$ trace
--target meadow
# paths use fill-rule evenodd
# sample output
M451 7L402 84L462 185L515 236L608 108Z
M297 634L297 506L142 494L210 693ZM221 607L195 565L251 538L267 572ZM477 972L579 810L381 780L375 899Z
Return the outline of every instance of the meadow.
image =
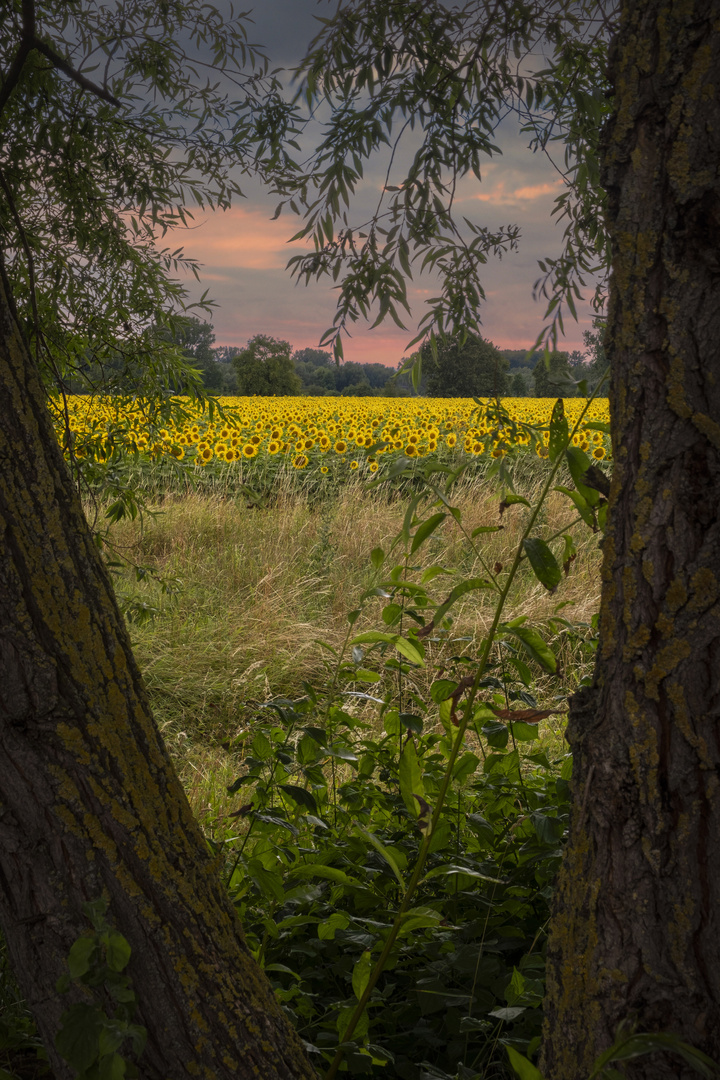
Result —
M326 1080L340 1072L406 1080L473 1080L512 1076L507 1051L532 1056L539 1046L548 908L567 823L571 761L563 736L568 695L591 676L595 645L603 497L584 483L586 467L609 459L607 404L599 401L581 417L583 402L505 401L500 406L463 401L296 399L226 399L213 419L186 406L174 424L147 431L130 405L72 400L73 452L93 458L87 509L107 556L158 723L246 930L247 941ZM33 1049L26 1018L22 1046Z

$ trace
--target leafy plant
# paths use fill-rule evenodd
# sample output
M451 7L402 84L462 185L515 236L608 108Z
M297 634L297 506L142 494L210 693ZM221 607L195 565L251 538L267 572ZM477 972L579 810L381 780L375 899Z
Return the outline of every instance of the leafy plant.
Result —
M81 988L86 999L73 1003L61 1016L61 1026L56 1038L56 1047L60 1054L77 1072L78 1080L121 1080L139 1076L136 1064L119 1053L126 1043L130 1042L133 1056L137 1058L141 1055L146 1039L146 1029L132 1022L137 1002L130 978L124 973L130 958L130 947L127 941L107 920L107 902L102 898L82 905L93 926L73 944L68 957L68 973L57 982L58 993L68 993L73 986ZM98 1002L102 992L107 996L109 1008L102 1008Z
M344 647L327 645L329 676L322 689L306 683L304 699L269 701L241 738L245 770L228 790L252 793L231 816L239 828L213 840L226 861L229 889L244 923L249 942L311 1052L327 1060L327 1080L341 1069L375 1075L388 1065L401 1078L504 1075L504 1045L531 1052L539 1046L548 904L567 826L570 756L551 761L538 742L538 722L563 708L542 708L537 697L538 680L560 676L552 641L522 616L506 620L503 609L521 564L553 593L565 573L555 551L561 542L566 563L578 514L556 536L542 537L536 530L542 505L567 457L571 434L559 402L549 427L549 475L536 505L514 492L507 462L496 462L504 507L519 506L528 510L523 538L507 569L488 562L473 535L465 536L484 572L432 595L448 574L443 567L422 561L422 550L447 519L463 526L450 494L462 470L428 465L421 490L410 498L401 530L389 551L372 551L375 580L349 618ZM480 643L453 637L452 610L481 589L497 596L493 623ZM356 630L361 614L374 601L380 601L383 630ZM571 625L559 615L552 627L565 633Z

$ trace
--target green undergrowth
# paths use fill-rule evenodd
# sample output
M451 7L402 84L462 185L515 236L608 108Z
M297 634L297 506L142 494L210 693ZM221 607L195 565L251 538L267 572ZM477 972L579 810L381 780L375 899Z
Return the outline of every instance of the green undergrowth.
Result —
M452 748L454 727L450 716L440 731L425 728L427 712L415 703L412 714L379 705L376 720L361 720L339 705L328 705L310 686L303 700L268 702L244 737L244 768L231 788L240 805L221 819L208 823L251 949L262 964L322 1075L339 1042L344 1044L344 1062L350 1074L421 1079L507 1076L506 1045L531 1054L539 1044L549 902L567 825L570 759L566 753L552 759L539 747L537 723L499 721L485 703L475 708L471 730L452 770L452 784L431 839L423 875L388 959L352 1038L343 1035L373 963L384 946L403 897ZM532 690L497 667L483 680L482 691L532 711ZM436 698L447 690L440 679L434 688Z
M105 543L124 607L155 712L244 926L248 942L324 1080L343 1074L402 1080L485 1080L510 1076L508 1048L530 1059L539 1047L549 904L568 823L570 758L562 736L568 695L591 676L596 641L597 566L605 500L582 480L591 461L575 447L559 401L553 416L544 477L509 471L501 461L495 476L469 477L463 471L406 463L407 476L395 468L394 482L411 481L401 497L384 498L381 475L371 488L351 487L319 504L296 497L264 509L237 497L169 496L141 519L120 516Z

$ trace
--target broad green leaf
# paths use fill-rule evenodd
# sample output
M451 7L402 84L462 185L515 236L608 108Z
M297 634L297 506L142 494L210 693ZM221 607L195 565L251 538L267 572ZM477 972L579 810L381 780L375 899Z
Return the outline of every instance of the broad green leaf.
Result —
M525 625L513 626L506 624L503 628L504 632L509 633L520 641L528 655L539 664L546 671L552 674L557 673L557 662L554 655L537 630Z
M62 1057L79 1072L85 1072L98 1058L98 1044L101 1027L101 1015L95 1007L84 1004L74 1004L61 1015L61 1026L55 1041L56 1048Z
M408 810L416 819L419 815L419 805L414 797L416 795L424 798L425 794L421 769L413 739L409 738L405 744L400 758L399 769L399 781L402 798Z
M544 843L549 844L555 844L559 841L563 834L563 823L557 819L544 814L538 811L534 811L530 816L539 839Z
M356 822L355 825L358 830L372 845L378 852L388 865L395 876L401 888L404 888L404 882L396 861L390 852L375 835Z
M456 762L452 774L452 779L458 783L462 783L471 775L475 772L480 762L478 757L473 752L465 752Z
M280 903L284 900L284 892L280 873L271 871L264 867L258 858L253 858L248 861L247 871L263 897L272 899Z
M495 749L503 749L507 746L509 739L509 734L508 725L493 719L485 722L482 728L482 733L485 737L489 745Z
M356 963L353 969L352 978L352 985L353 991L357 999L360 1000L368 984L373 967L373 961L370 951L366 950L362 954L360 958Z
M102 1057L113 1055L115 1051L119 1049L123 1042L126 1034L124 1024L110 1021L106 1021L100 1032L98 1042L98 1048L99 1056Z
M378 547L372 550L370 556L372 566L376 569L379 569L385 558L385 554L382 548Z
M422 651L422 645L418 642L412 642L400 635L396 635L394 642L395 647L399 653L411 662L419 666L424 666L424 656Z
M434 565L427 568L422 574L420 580L422 584L427 584L439 576L450 575L455 572L438 565Z
M494 588L491 582L485 579L479 578L473 578L462 582L452 590L446 600L436 610L433 617L436 625L437 626L450 608L457 600L474 590L483 589L490 589Z
M591 508L587 501L579 491L570 489L561 485L557 485L554 490L558 491L570 498L583 519L591 528L595 528L595 518Z
M553 408L550 424L549 439L548 447L550 460L554 463L560 455L565 449L568 442L569 432L568 423L564 413L564 403L562 398L558 398Z
M329 866L319 863L304 863L290 868L286 873L286 877L295 876L312 878L315 877L334 882L338 884L353 886L358 887L361 883L338 868Z
M111 930L108 935L106 950L107 965L112 971L119 972L123 971L129 961L131 953L131 948L124 936L115 930Z
M487 881L496 884L503 884L502 879L490 876L468 867L452 864L446 864L432 869L423 877L423 882L429 881L438 877L464 875L479 880Z
M589 456L578 447L570 445L566 450L566 455L570 472L577 489L591 507L597 506L601 497L599 492L583 483L583 476L592 462Z
M454 680L442 679L438 679L433 682L430 688L430 696L433 701L438 704L443 701L449 698L457 687L458 683Z
M318 809L314 796L310 792L303 788L296 785L286 784L280 784L279 788L288 795L299 805L317 815Z
M509 1022L515 1019L525 1011L524 1007L513 1006L495 1009L489 1012L488 1015L506 1022Z
M369 1026L369 1018L367 1008L363 1011L355 1027L351 1032L349 1029L349 1023L355 1010L355 1006L346 1006L341 1009L336 1023L339 1039L341 1043L348 1039L362 1041L367 1034Z
M273 749L273 745L264 733L260 732L254 737L251 748L252 755L262 761L267 759L272 756Z
M445 513L437 513L429 518L418 526L414 535L411 547L411 554L415 553L422 544L438 527L443 522L447 516Z
M508 507L514 505L522 505L530 507L530 503L525 497L512 492L506 492L500 505L501 512Z
M90 935L81 937L75 941L70 950L68 957L68 963L70 974L73 979L78 979L88 972L93 954L96 948L96 942L95 937Z
M681 1040L677 1035L670 1033L637 1033L617 1040L610 1048L596 1059L590 1079L605 1075L610 1071L603 1067L615 1061L628 1060L658 1052L668 1051L678 1054L698 1073L709 1080L720 1076L720 1066L701 1051Z
M521 721L516 721L508 725L512 733L517 741L526 742L535 741L538 737L538 725L529 724Z
M511 1046L506 1045L506 1049L510 1063L519 1080L544 1080L543 1075L530 1061Z
M327 919L318 924L318 936L320 940L333 940L338 929L343 930L349 926L350 922L348 916L343 913L338 911L333 911Z
M370 684L374 684L382 680L382 676L380 673L364 668L358 668L353 671L348 673L348 677L352 680Z
M492 533L503 530L504 526L500 525L498 526L480 526L475 528L471 533L471 538L474 538L479 535L483 534Z
M548 545L539 538L531 538L523 540L523 547L534 572L539 581L552 593L556 590L562 578L562 571Z
M126 1073L126 1061L122 1056L117 1053L113 1053L109 1056L101 1058L98 1069L97 1080L124 1080Z

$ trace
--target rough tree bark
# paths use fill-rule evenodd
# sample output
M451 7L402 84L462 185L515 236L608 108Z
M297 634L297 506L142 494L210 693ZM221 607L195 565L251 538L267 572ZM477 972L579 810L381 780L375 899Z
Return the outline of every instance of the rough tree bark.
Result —
M549 1080L575 1080L586 1075L594 1056L611 1044L619 1021L635 1020L639 1031L672 1031L720 1061L720 346L720 3L716 0L627 0L613 53L614 111L604 138L604 183L608 192L613 261L607 346L612 362L610 399L615 462L604 551L600 639L594 684L573 699L568 736L574 755L572 835L558 887L551 936L543 1068ZM663 1078L695 1075L678 1059L652 1057L632 1066L632 1077Z
M145 1080L247 1078L312 1080L315 1074L262 973L245 946L239 924L154 723L107 574L99 558L53 432L41 385L9 304L6 285L0 279L0 921L17 979L34 1013L58 1080L73 1075L53 1049L60 1015L71 999L60 1001L54 989L74 940L87 928L82 902L104 895L109 902L109 917L133 947L129 969L140 1004L138 1019L150 1032L140 1071Z

